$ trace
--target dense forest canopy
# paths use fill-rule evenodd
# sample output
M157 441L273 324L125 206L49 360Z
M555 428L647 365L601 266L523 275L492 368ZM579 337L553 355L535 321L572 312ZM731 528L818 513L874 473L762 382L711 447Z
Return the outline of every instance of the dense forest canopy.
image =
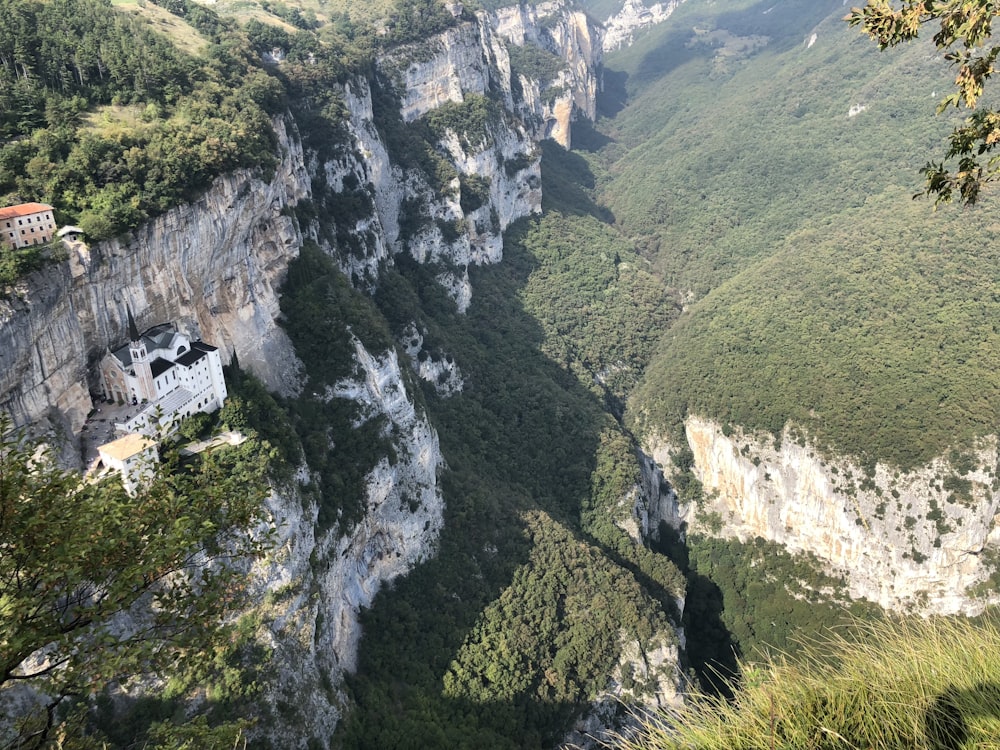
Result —
M334 128L343 114L330 102L332 82L367 68L375 48L419 40L457 22L453 15L433 0L397 0L378 35L372 26L357 28L343 21L323 27L284 3L266 3L264 21L251 17L243 24L189 0L169 0L152 6L157 12L113 8L109 0L4 0L3 13L10 21L0 33L0 189L6 203L36 201L53 204L60 222L78 224L95 241L123 233L204 190L218 174L244 167L267 170L274 166L276 145L270 117L289 108L316 113ZM289 62L280 71L264 66L262 54L281 49ZM172 25L164 25L160 12L171 13Z
M0 187L6 202L39 201L55 205L60 222L78 223L96 240L127 230L204 189L218 173L240 167L273 165L275 143L267 111L281 96L275 81L254 66L249 48L216 35L206 47L205 59L184 54L137 16L113 10L109 2L98 0L59 0L45 3L17 0L5 3L4 13L16 22L6 26L0 44L0 131L7 138L0 150ZM202 24L214 33L218 25Z

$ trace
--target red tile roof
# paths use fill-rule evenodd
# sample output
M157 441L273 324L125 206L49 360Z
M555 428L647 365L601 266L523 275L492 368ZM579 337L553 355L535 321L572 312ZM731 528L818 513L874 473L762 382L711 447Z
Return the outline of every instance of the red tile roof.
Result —
M46 204L34 203L24 203L0 209L0 220L25 216L52 210L52 206Z

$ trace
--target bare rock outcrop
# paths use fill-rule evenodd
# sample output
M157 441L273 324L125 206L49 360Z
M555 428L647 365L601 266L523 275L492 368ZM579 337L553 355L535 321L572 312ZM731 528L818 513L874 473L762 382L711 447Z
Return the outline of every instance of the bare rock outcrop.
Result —
M996 438L982 440L975 456L961 469L943 456L916 470L904 472L880 463L866 469L850 458L825 456L806 440L787 429L777 444L771 437L724 430L708 419L690 417L686 423L687 442L694 456L695 473L702 483L706 499L697 505L680 504L674 523L686 522L690 529L743 539L756 536L782 544L791 552L811 552L847 581L850 597L868 599L888 608L938 614L978 614L992 599L978 586L993 573L993 562L1000 545L998 523L1000 504L995 469L999 457ZM670 466L671 445L660 440L651 451L661 466Z

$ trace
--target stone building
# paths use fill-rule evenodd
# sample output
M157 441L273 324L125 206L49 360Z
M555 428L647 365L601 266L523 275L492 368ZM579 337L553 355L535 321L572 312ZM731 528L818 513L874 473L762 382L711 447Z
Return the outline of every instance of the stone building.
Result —
M139 486L148 480L155 473L155 466L158 462L157 442L142 434L128 434L118 439L100 446L98 450L100 462L105 470L119 472L126 491L133 496Z
M10 249L45 244L51 241L56 231L56 225L53 216L53 209L51 205L36 203L24 203L0 209L0 228L3 244Z

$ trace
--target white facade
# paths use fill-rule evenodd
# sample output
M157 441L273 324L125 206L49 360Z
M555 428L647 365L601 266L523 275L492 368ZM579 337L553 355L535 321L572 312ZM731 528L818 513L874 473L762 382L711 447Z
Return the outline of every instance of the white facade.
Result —
M222 407L228 394L222 371L221 357L217 348L200 341L191 341L189 337L176 331L171 324L163 324L150 329L140 336L134 333L129 343L106 356L100 366L101 385L104 397L121 403L146 404L140 412L125 422L115 424L119 432L137 432L149 435L169 430L185 417L201 412L212 412Z
M52 205L36 203L27 203L0 208L0 237L5 245L11 248L21 248L33 245L45 244L51 241L56 231Z

